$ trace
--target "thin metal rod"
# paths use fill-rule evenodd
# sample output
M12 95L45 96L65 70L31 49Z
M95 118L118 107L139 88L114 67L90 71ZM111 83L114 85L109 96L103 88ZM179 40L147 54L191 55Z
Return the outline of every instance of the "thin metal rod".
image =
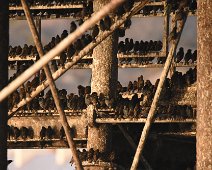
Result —
M76 168L80 170L84 169L77 153L77 151L74 142L70 133L70 127L69 125L63 109L62 110L61 104L56 86L53 78L52 77L50 69L47 63L43 68L47 78L52 94L57 110L60 116L61 123L64 129L68 144L71 150L75 164ZM32 34L33 39L37 49L39 56L42 57L44 56L44 52L43 47L34 22L30 12L29 6L25 0L21 0L21 1L23 8L30 30Z
M79 56L74 56L71 62L67 62L64 67L65 68L60 68L52 75L54 80L58 79L61 76L73 66L78 61L92 50L105 39L110 35L111 35L113 31L120 27L126 20L135 14L140 9L142 9L149 0L144 0L146 1L143 1L137 6L132 9L132 11L126 14L120 19L119 19L112 25L110 30L105 32L101 33L100 34L96 40L96 42L95 43L91 43L88 45L82 50L80 52L78 55ZM48 87L48 81L45 81L37 87L36 90L31 93L30 95L31 96L24 99L18 103L16 108L12 108L12 109L9 113L8 119L10 119L15 113L18 109L22 107L27 103L29 102L41 92Z
M25 82L33 75L37 72L45 65L50 61L56 56L60 54L63 51L72 43L79 37L85 33L86 31L92 27L99 21L123 2L125 1L123 0L113 0L108 4L106 5L99 11L89 19L82 24L79 28L63 40L54 48L51 50L33 65L24 72L17 78L13 81L6 87L1 91L0 92L0 102L4 99L19 87Z
M132 147L135 152L137 147L136 144L134 142L134 140L132 138L126 131L122 125L118 125L118 127L126 139L129 143L131 147ZM152 170L151 166L150 165L146 159L145 159L143 155L141 155L140 160L143 164L144 166L147 170Z
M154 116L156 108L159 101L160 95L166 78L171 65L172 60L178 44L181 36L182 30L183 32L184 25L186 21L187 17L186 18L182 23L179 28L179 32L176 39L172 41L170 51L165 64L164 68L162 72L158 86L156 92L154 96L153 102L152 102L150 110L148 114L147 120L143 129L138 146L135 154L131 168L131 170L136 170L138 166L140 156L142 153L147 137L148 136L151 125L154 120Z

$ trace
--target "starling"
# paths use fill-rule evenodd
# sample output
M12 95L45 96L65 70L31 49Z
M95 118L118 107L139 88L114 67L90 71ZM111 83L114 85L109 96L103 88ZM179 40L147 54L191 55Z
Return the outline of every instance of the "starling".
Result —
M42 127L42 128L40 132L40 139L43 140L46 136L47 129L43 126Z
M192 57L192 53L191 49L188 49L187 52L184 57L185 64L189 64L189 61Z
M20 130L20 135L23 140L26 140L28 136L28 129L25 127L21 127Z
M95 43L96 39L97 35L98 37L99 31L98 25L95 25L92 30L92 39Z
M184 51L183 47L180 47L179 51L178 51L176 56L175 57L175 62L178 63L184 58Z
M110 30L110 28L112 24L111 18L107 15L104 19L105 28L106 30Z
M73 33L77 28L77 26L75 22L73 20L70 25L70 33Z

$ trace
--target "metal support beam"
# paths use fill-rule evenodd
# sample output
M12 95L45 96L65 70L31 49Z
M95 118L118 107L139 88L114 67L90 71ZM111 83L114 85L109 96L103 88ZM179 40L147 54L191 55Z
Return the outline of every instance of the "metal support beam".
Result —
M8 78L8 57L9 37L9 1L5 0L1 1L0 2L0 90L4 88L7 84ZM6 99L1 102L0 103L0 169L3 170L7 170L7 120L8 112L7 99Z
M70 127L69 125L63 109L62 108L58 93L56 86L49 67L48 64L43 67L47 80L49 83L52 95L58 112L60 116L60 120L65 132L66 137L73 156L74 162L75 160L75 165L77 169L81 170L83 169L82 164L77 153L77 149L76 148L72 137L70 133ZM32 34L33 39L37 49L39 56L42 57L44 56L44 52L39 35L32 17L30 11L29 7L26 1L25 0L21 0L22 5L24 10L30 30Z
M163 86L169 70L170 68L171 62L173 58L175 52L181 36L182 30L183 32L184 25L186 21L187 17L186 17L184 21L182 21L181 25L179 25L178 33L176 39L174 40L172 40L171 46L164 68L162 72L158 86L155 94L154 97L150 110L148 114L147 120L143 129L138 146L135 154L133 162L131 168L131 170L136 170L138 166L140 156L142 153L144 146L146 140L149 133L150 128L152 123L154 120L154 116L160 96Z

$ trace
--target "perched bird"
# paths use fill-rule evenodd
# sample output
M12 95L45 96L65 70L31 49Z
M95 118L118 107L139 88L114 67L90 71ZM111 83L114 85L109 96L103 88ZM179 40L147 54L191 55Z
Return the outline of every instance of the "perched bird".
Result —
M77 26L75 22L73 20L70 24L70 33L73 33L77 28Z
M184 57L184 60L185 64L188 64L190 59L192 58L192 50L190 49L188 49Z
M61 35L61 40L62 40L68 36L68 31L67 30L63 30L62 34Z
M34 77L30 83L30 86L32 90L35 90L39 84L40 75L39 72L35 74Z
M60 134L59 132L60 136L61 141L65 136L65 132L63 127L60 128Z
M20 135L23 140L26 140L28 136L28 128L27 128L23 126L23 127L20 128Z
M183 47L180 47L178 53L177 51L177 55L175 57L175 62L178 63L181 61L182 61L182 60L184 57L184 51Z
M13 162L13 160L7 160L7 166Z
M12 131L14 139L17 140L19 138L20 134L20 129L17 127L13 127L12 125L11 129L12 127Z
M121 28L117 28L117 32L119 37L124 37L125 35L125 29Z
M99 23L99 26L101 31L105 31L106 29L106 27L103 19L101 19Z
M97 37L99 33L99 29L98 25L95 25L92 30L92 39L95 43L96 39L96 37Z
M195 50L192 55L191 58L191 62L194 63L197 59L197 50Z
M67 56L65 52L63 52L60 54L59 65L64 69L65 68L65 64L67 57Z
M128 0L124 2L123 7L125 11L125 12L129 12L132 8L134 4L134 0Z
M51 126L47 126L49 127L46 129L46 135L47 139L52 139L54 134L54 131L52 127Z
M43 126L42 127L42 128L40 132L40 139L43 140L46 136L47 129Z
M112 23L111 18L107 15L104 19L105 30L110 30L111 25Z

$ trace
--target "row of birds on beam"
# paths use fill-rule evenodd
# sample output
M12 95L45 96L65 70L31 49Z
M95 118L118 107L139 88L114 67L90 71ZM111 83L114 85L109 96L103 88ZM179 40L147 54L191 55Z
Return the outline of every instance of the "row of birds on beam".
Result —
M56 18L73 16L74 17L89 17L93 12L93 2L91 1L86 1L80 0L72 1L74 0L69 1L59 0L51 1L45 0L47 1L35 1L31 0L27 3L31 6L41 6L45 7L46 5L46 10L33 10L32 13L33 16L37 16L49 18L53 15L56 15ZM169 8L173 13L179 9L182 5L187 8L194 14L197 8L197 4L196 0L186 0L186 2L180 1L167 0L167 8ZM164 13L164 5L161 3L161 5L148 5L146 6L137 13L144 16L161 14ZM83 7L81 10L80 8L72 10L73 9L68 9L56 10L58 11L48 9L48 7L61 6L65 6L67 5L83 5ZM119 16L126 11L128 4L127 5L123 4L125 5L119 7L116 11L115 13ZM18 10L20 11L10 11L10 17L23 16L25 16L24 15L23 11ZM11 0L9 5L11 6L9 7L20 7L21 5L20 1L18 0ZM151 2L162 2L164 1L157 0L152 0ZM134 1L131 1L130 3L131 7L134 3ZM165 9L166 12L169 9Z
M27 0L27 2L29 5L30 6L49 6L47 7L54 6L69 5L73 5L86 4L87 2L87 0L56 0L52 1L48 0ZM17 7L21 6L21 1L19 0L9 0L9 6L13 7ZM93 1L88 1L91 2Z
M47 19L48 18L64 18L62 17L71 18L85 18L90 17L93 12L93 5L92 1L85 2L79 1L74 1L74 3L69 2L59 5L58 5L59 1L58 0L58 4L56 1L49 1L48 5L42 5L38 2L35 2L35 4L29 3L30 6L38 7L37 9L31 9L31 15L34 17L38 17ZM20 10L10 10L10 12L9 17L12 18L25 17L24 11ZM80 8L63 8L63 6L65 7L68 5L81 5L84 7ZM56 10L54 9L49 9L49 7L53 7L55 6L62 6ZM14 4L10 7L21 7L19 6L15 6L15 4ZM40 10L39 7L43 7ZM42 0L41 2L43 2Z
M116 159L115 159L117 156L114 151L110 152L100 152L99 149L95 150L92 148L88 149L90 150L83 149L82 151L78 150L77 150L80 161L85 161L89 163L98 164L98 162L104 162L115 163L116 161ZM73 165L74 163L73 156L71 160L70 159L70 164Z
M28 127L24 126L18 127L11 125L10 127L8 124L8 132L7 139L10 140L14 140L16 141L21 140L25 141L31 139L31 140L37 138L35 134L37 133L35 131L38 129L34 129L30 126ZM56 126L52 127L53 126L42 126L39 131L39 140L43 141L45 140L58 139L62 140L66 139L65 134L64 128L62 127L58 129L57 128ZM76 137L76 131L75 127L71 127L70 129L70 133L72 137Z
M144 109L148 108L151 104L155 92L159 82L158 78L154 85L148 80L144 81L142 74L137 81L132 82L130 81L127 87L123 87L118 81L117 86L117 98L111 98L101 93L99 95L95 92L91 93L91 87L86 85L86 87L79 85L78 88L78 95L73 93L68 94L67 90L63 89L59 90L59 94L61 102L62 108L65 110L70 110L70 114L76 115L76 113L80 112L84 109L86 109L88 105L92 104L98 109L117 109L120 103L124 103L123 107L128 103L127 105L134 109L137 103L138 107L144 107ZM19 116L21 115L28 116L26 115L46 116L51 115L57 113L54 101L50 90L45 93L41 91L40 95L35 98L20 109ZM160 100L165 101L171 100L176 92L176 89L182 89L191 85L196 82L196 68L190 69L184 74L176 71L171 78L172 79L167 78L161 95ZM8 105L9 109L16 108L19 102L23 100L27 97L30 97L30 93L36 89L37 85L41 83L40 78L41 76L37 74L33 80L27 82L26 86L22 86L17 90L10 95L8 99ZM124 94L135 94L131 100L128 98L125 99L121 96ZM38 110L42 110L42 113L38 113Z

